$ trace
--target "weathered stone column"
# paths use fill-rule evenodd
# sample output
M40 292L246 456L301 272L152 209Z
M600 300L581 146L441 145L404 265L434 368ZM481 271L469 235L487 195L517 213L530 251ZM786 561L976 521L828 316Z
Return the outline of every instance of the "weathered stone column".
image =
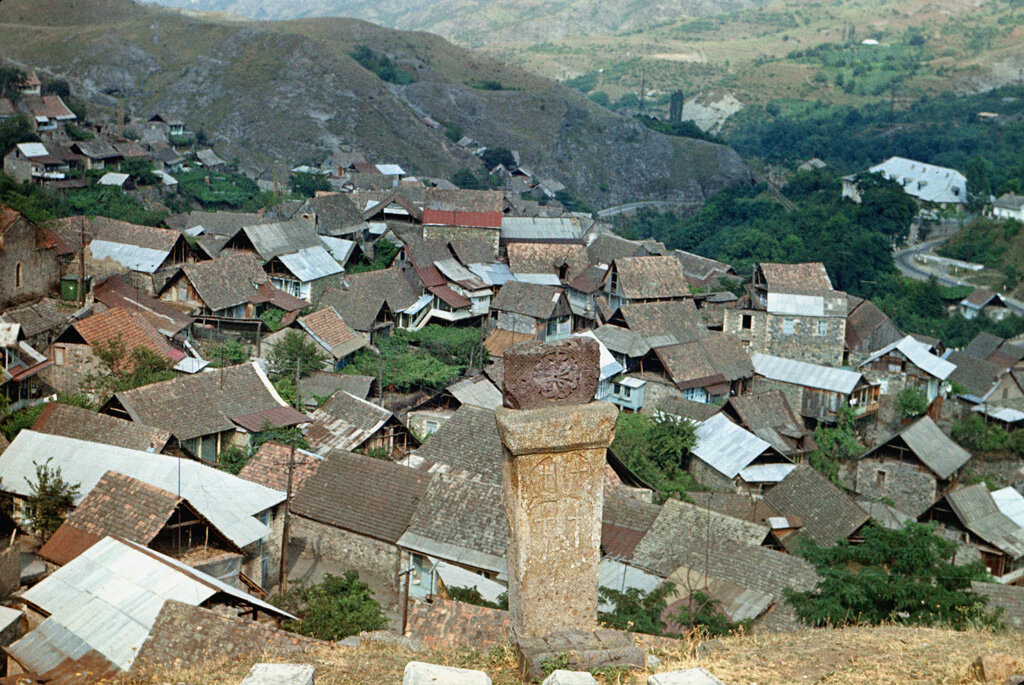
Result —
M617 408L606 402L592 402L599 377L599 350L592 339L574 338L554 344L526 343L511 348L505 355L505 407L496 411L497 426L504 446L504 500L508 529L507 569L510 619L516 640L541 637L560 630L592 631L597 628L598 578L606 450L613 439Z

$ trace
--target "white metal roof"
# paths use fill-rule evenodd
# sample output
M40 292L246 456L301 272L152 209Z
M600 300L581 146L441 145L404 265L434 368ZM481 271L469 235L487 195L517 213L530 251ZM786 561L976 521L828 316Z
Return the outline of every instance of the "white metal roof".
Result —
M592 331L587 331L583 333L574 335L571 337L586 337L595 341L599 346L600 370L600 380L606 380L613 377L626 369L615 359L607 347L596 337Z
M868 172L881 174L899 183L907 194L925 201L940 203L963 203L967 201L966 184L966 177L957 170L921 162L901 157L892 157L887 160L870 168Z
M468 265L468 268L487 285L502 285L506 282L516 280L508 265L500 263L477 263Z
M731 479L737 475L770 447L769 443L732 422L722 414L717 414L702 422L696 429L697 442L691 451L697 457L726 476Z
M280 260L301 282L307 282L344 272L343 268L332 256L324 246L316 246L303 249L293 253L278 256Z
M341 264L347 263L351 256L356 244L354 241L328 236L320 236L320 238L334 259Z
M502 218L501 233L501 238L507 240L581 240L581 229L579 220L571 218L517 217L506 216Z
M95 260L111 259L125 267L131 270L146 273L154 273L167 257L170 251L141 247L134 245L96 239L89 243L89 248Z
M748 466L740 471L739 475L742 480L747 483L774 483L781 482L792 470L796 468L796 464L786 463L775 463L773 464L761 464Z
M1009 518L1019 526L1024 527L1024 497L1012 487L1008 487L991 492L991 495L999 511Z
M0 489L23 497L31 494L27 479L35 480L35 464L52 458L51 467L60 467L65 481L81 484L76 506L88 494L106 471L112 470L182 496L235 544L244 547L266 537L270 530L253 517L275 506L284 500L285 494L193 460L167 456L26 430L22 430L0 457Z
M482 375L474 378L467 378L459 381L449 386L448 391L463 404L467 404L492 410L502 406L503 400L502 392L488 379Z
M24 600L49 614L43 634L52 646L59 646L60 628L122 669L129 669L165 601L171 599L198 606L217 593L224 593L279 616L288 614L208 575L140 545L111 537L106 537L23 594ZM19 649L20 640L9 648L17 654L25 655L26 647L38 647L38 640L31 639ZM45 657L45 650L31 649L32 656Z
M836 368L823 366L754 352L751 357L755 373L769 379L809 387L847 394L853 390L862 377L862 373Z
M49 152L43 143L19 143L16 147L24 156L29 158L49 156Z
M497 602L501 594L507 591L506 586L498 582L448 562L428 557L434 564L434 569L446 587L473 588L477 589L483 599L492 602Z
M98 185L120 187L129 179L129 175L127 174L115 172L108 172L98 180Z
M399 165L395 164L377 164L376 167L379 172L383 175L393 175L404 176L406 173L404 169Z
M557 274L549 273L514 273L514 279L521 282L536 284L555 286L561 286L562 284Z
M920 369L941 380L946 380L952 372L956 370L956 365L931 353L927 345L910 336L906 336L900 340L885 347L875 352L866 360L860 366L870 363L894 350L900 351L910 361Z
M767 302L766 307L768 312L777 314L821 317L825 315L824 298L819 295L788 294L769 292L767 296Z
M971 411L978 412L1007 423L1015 423L1024 421L1024 412L1006 407L994 407L986 405L977 405L971 408Z
M610 557L605 557L600 560L598 568L599 580L599 587L608 587L623 592L635 588L649 593L661 585L663 579L639 568ZM614 610L616 606L603 597L599 599L599 610L609 612Z

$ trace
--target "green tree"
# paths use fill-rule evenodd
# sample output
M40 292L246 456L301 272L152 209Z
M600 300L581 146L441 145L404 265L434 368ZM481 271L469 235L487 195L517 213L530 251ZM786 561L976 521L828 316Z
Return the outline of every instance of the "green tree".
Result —
M511 151L505 147L495 147L493 148L487 148L481 156L482 161L487 169L491 170L500 164L512 169L515 165L515 161Z
M122 162L121 168L122 172L129 174L139 185L155 185L158 181L154 171L153 163L149 160L143 159L127 159Z
M52 457L41 464L33 461L35 469L35 482L25 479L30 488L30 493L25 502L25 515L30 524L32 531L44 542L62 525L68 511L74 506L74 501L80 492L80 485L66 482L59 467L50 468Z
M220 367L232 366L244 363L249 360L249 353L246 347L241 344L238 340L231 339L213 347L210 351L209 355L211 359L211 366Z
M356 262L350 262L347 268L347 273L360 273L388 268L398 253L399 249L395 244L385 238L381 238L373 243L373 258L368 261L361 255L360 260Z
M161 381L173 379L175 374L171 360L141 346L135 347L129 352L123 337L120 333L115 337L93 344L91 349L100 362L100 367L86 374L81 384L82 390L91 395L104 399L118 392L129 390Z
M297 367L300 379L315 371L323 369L325 357L321 352L319 346L312 340L294 330L288 330L276 345L275 344L268 357L271 373L277 376L294 379Z
M918 210L915 200L903 190L902 186L894 180L886 178L879 174L862 174L857 177L858 190L862 200L858 207L857 217L860 222L872 226L886 236L895 244L904 241L908 235L911 221Z
M916 386L907 386L898 393L896 400L896 410L899 415L905 418L915 418L924 415L927 411L930 403L924 390Z
M331 191L331 186L326 174L298 172L293 172L289 179L289 187L292 192L305 197L314 197L318 191Z
M27 142L34 142L39 140L32 128L31 121L25 116L20 114L15 116L3 119L0 123L0 150L6 151L2 154L7 154L16 144Z
M21 84L26 80L27 76L25 72L17 68L9 66L0 66L0 98L5 98L16 102L20 97L20 92Z
M815 439L816 449L807 455L808 463L840 488L839 471L841 464L850 461L863 452L864 448L860 441L856 428L856 418L853 410L849 406L844 406L837 411L835 425L820 424L815 430Z
M286 628L307 636L323 640L337 640L366 631L382 630L387 626L387 620L368 585L360 580L357 571L347 571L341 576L325 574L322 582L316 585L298 587L274 599L277 605L298 616L299 620L286 622Z
M962 566L952 563L958 545L935 534L933 525L909 521L902 530L889 530L870 522L864 530L862 543L853 545L844 539L832 547L821 548L808 537L803 540L799 551L816 569L821 578L815 588L805 591L785 590L785 596L803 622L813 626L839 626L861 623L867 624L896 623L910 625L940 625L959 630L980 626L998 627L1000 623L998 612L985 612L986 598L971 590L971 581L991 581L983 562L977 561Z
M623 591L603 586L599 588L600 597L615 607L612 612L599 612L599 620L604 626L615 629L663 636L665 627L661 615L667 607L667 597L675 591L675 585L670 582L664 582L652 591L647 592L638 588L629 588Z
M243 448L236 445L229 445L223 448L218 456L218 468L229 473L237 475L248 462L251 455Z
M672 495L689 502L688 492L705 490L687 471L689 464L689 452L696 443L695 426L691 421L664 414L656 418L641 414L631 414L623 412L619 414L616 425L616 435L611 447L612 451L643 479L654 487L656 500L663 501Z
M677 613L669 618L681 627L700 630L704 633L715 636L724 636L749 627L753 621L747 620L736 623L731 622L728 617L722 610L720 604L705 593L699 590L692 593L688 603L681 605Z

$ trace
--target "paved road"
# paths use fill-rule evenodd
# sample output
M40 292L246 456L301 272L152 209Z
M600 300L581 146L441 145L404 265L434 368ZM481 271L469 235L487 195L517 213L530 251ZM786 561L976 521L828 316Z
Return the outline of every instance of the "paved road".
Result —
M643 208L661 208L684 207L691 207L695 204L691 202L673 201L645 201L631 203L599 210L597 214L599 218L605 218L622 214L633 212Z

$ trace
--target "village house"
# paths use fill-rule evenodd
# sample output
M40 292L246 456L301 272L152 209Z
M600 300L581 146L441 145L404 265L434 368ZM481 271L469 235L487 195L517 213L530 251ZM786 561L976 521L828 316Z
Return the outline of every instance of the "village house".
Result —
M377 379L376 377L344 373L335 373L324 371L314 371L299 380L299 392L301 400L308 411L314 410L324 401L332 396L337 392L343 390L361 399L368 399Z
M805 535L822 547L830 547L842 541L852 540L869 519L869 515L852 499L811 466L802 463L792 470L782 481L766 492L765 503L776 511L778 515L790 519L799 518L804 523L799 530L784 537L781 542L789 550L797 549L797 540Z
M962 207L967 201L967 178L957 170L900 157L891 157L885 161L868 169L866 174L878 174L899 184L905 192L921 204L945 207ZM857 203L861 202L857 174L843 177L842 196L850 199Z
M723 413L739 425L768 443L781 454L797 462L802 461L803 455L815 450L817 446L812 433L794 411L781 390L770 390L766 392L730 397L722 409Z
M121 308L139 313L166 338L185 337L194 320L174 307L153 297L132 286L121 276L111 276L92 286L92 292L94 300L93 309L94 313L100 313L108 309Z
M193 262L195 258L183 234L172 230L139 225L103 217L96 217L91 224L92 240L86 248L86 271L97 280L108 276L127 273L130 283L148 294L155 294L163 283L161 273L187 263Z
M982 315L993 321L1000 321L1015 313L1010 305L1003 296L983 288L978 288L965 298L959 302L959 309L964 318L970 320Z
M380 455L385 458L400 457L418 446L418 441L389 410L343 391L338 391L312 414L310 422L304 431L306 440L311 450L325 456L337 451L350 451L359 450L369 454Z
M765 441L729 420L724 414L719 413L700 423L696 430L697 442L691 450L689 471L699 483L714 490L748 492L752 495L759 495L766 489L785 478L794 467L793 463Z
M58 402L50 402L43 409L32 428L35 432L107 444L134 450L195 458L174 445L171 432L118 418L90 410Z
M956 364L956 368L947 379L951 387L957 387L959 399L971 405L1024 408L1024 375L1018 370L1008 368L983 359L973 357L964 352L953 351L947 357L947 361Z
M604 324L593 331L594 336L609 350L615 360L627 371L634 369L640 364L642 359L651 351L651 347L643 336L632 329L610 324Z
M853 490L862 496L888 500L893 506L914 518L920 515L954 484L962 467L971 459L971 454L952 441L929 417L925 416L907 425L860 456L856 462L853 475Z
M338 371L346 365L355 352L368 346L369 342L367 338L353 331L333 308L325 306L305 316L299 317L296 321L299 327L299 331L320 348L320 352L324 357L324 369L334 371ZM264 348L272 348L276 343L273 339L280 340L281 336L295 329L284 329L264 339Z
M681 394L683 399L705 403L711 403L748 392L752 386L754 375L754 368L740 341L733 335L715 334L686 343L653 347L653 352L665 373ZM653 377L650 368L643 378Z
M37 183L45 185L49 182L65 180L70 174L72 167L77 165L78 158L67 149L52 143L30 142L16 144L4 157L3 167L4 173L19 183Z
M880 408L880 385L869 383L862 373L812 364L763 354L755 353L750 357L756 374L754 385L755 392L778 389L782 391L790 405L806 420L812 423L835 423L838 411L845 406L849 407L857 420L876 416Z
M963 350L964 354L977 359L981 359L1004 368L1024 368L1024 347L1013 343L1005 339L986 332L979 332Z
M192 604L215 608L229 616L247 614L255 618L261 613L272 617L288 619L294 617L272 605L158 552L122 538L106 537L26 592L21 599L30 611L35 628L6 648L8 674L31 674L34 680L42 674L89 674L70 676L64 679L107 679L131 668L165 601L179 599Z
M894 395L904 388L911 387L917 388L924 392L928 401L932 402L944 392L944 384L956 368L955 364L940 358L928 351L927 346L911 336L906 336L900 340L876 351L857 367L871 380L881 384L881 394L886 395Z
M348 193L323 193L303 202L296 212L297 217L312 222L318 234L324 236L355 238L364 238L368 227L361 206L360 208Z
M44 298L36 301L4 310L0 315L0 321L20 324L25 342L35 349L46 349L67 324L72 312L60 307L54 299Z
M844 361L846 319L848 308L846 293L834 290L822 263L786 264L764 263L755 266L752 281L748 288L748 294L737 308L724 310L723 331L738 336L750 351L816 364L839 366Z
M424 195L423 220L423 240L436 239L449 240L471 239L486 240L491 246L493 255L498 255L504 203L504 197L502 191L426 188Z
M0 380L0 392L5 400L6 411L13 412L24 407L38 404L54 391L43 376L51 364L50 360L25 342L20 323L0 323L0 347L3 357L3 376Z
M168 135L181 136L185 134L184 123L180 118L164 113L156 113L146 121L147 128L162 131L165 141Z
M870 300L856 298L849 296L851 310L847 317L845 334L846 348L846 362L859 362L875 351L902 339L904 335L890 318Z
M576 245L583 246L583 232L579 218L573 217L546 217L506 216L502 218L501 224L500 241L503 247L509 248L513 245L533 244L562 245Z
M83 384L91 377L107 373L109 361L113 361L119 371L131 370L135 350L141 348L164 360L172 367L188 356L185 352L172 346L164 335L154 328L147 318L137 311L116 307L87 317L73 323L60 334L45 353L53 364L43 373L46 382L61 393L76 394L84 390ZM105 359L103 355L112 354L122 352L119 359Z
M411 233L402 234L402 246L396 263L412 278L419 281L418 288L423 293L415 304L406 309L405 313L407 322L403 327L416 330L437 319L446 324L485 316L488 312L493 290L483 281L454 257L450 242L442 240L423 240Z
M1024 196L1018 195L1011 193L1005 193L996 200L992 207L992 216L1001 219L1009 219L1024 222Z
M41 463L49 459L51 468L59 468L66 482L80 484L80 493L73 499L76 508L109 470L176 494L185 499L214 527L245 553L239 571L256 583L262 584L272 562L271 538L280 535L280 506L286 494L243 479L197 461L26 430L22 430L0 457L0 489L14 497L16 519L23 515L24 500L32 494L28 479L36 477L35 461Z
M510 281L501 287L497 295L491 300L488 327L491 330L497 329L530 335L535 339L544 342L553 342L568 337L572 331L572 313L563 289L557 287L517 281Z
M206 462L216 463L222 450L230 445L246 448L251 434L274 428L284 428L309 423L309 417L292 408L282 399L258 364L251 362L152 384L116 394L100 409L105 413L169 431L177 443Z
M500 486L502 482L502 446L494 416L494 410L466 404L457 409L454 414L432 426L428 424L429 435L417 449L402 462L406 465L427 470L448 470L463 473L485 482Z
M730 265L696 254L680 250L676 250L671 253L679 260L685 277L689 286L701 291L710 292L721 290L726 281L740 282L740 277Z
M978 552L989 571L998 583L1009 584L1019 580L1024 574L1024 529L999 509L991 493L983 482L949 492L917 518L923 522L936 522L940 534Z
M5 310L12 306L36 300L49 295L55 291L60 277L59 246L55 236L50 232L33 224L15 210L0 205L0 295L0 310Z
M26 114L32 126L32 130L42 139L52 141L63 138L65 134L65 128L69 123L77 121L77 117L58 95L23 95L19 100L16 106L21 113Z
M612 312L624 304L692 298L680 261L673 256L641 256L637 257L616 258L612 263L605 278L603 290Z
M388 461L341 451L330 454L297 488L292 504L291 536L294 541L320 564L328 564L333 568L357 570L361 579L369 583L378 599L387 607L395 607L399 600L399 572L409 566L398 545L426 492L431 475Z
M396 328L408 328L414 323L412 315L404 313L418 303L419 296L404 272L399 267L345 275L339 284L327 288L318 301L319 306L331 306L353 330L369 335L371 342L379 335L387 335Z
M95 138L91 140L75 142L70 145L70 150L79 156L84 162L84 170L105 170L111 168L118 169L124 156L114 145L112 141L101 138Z

